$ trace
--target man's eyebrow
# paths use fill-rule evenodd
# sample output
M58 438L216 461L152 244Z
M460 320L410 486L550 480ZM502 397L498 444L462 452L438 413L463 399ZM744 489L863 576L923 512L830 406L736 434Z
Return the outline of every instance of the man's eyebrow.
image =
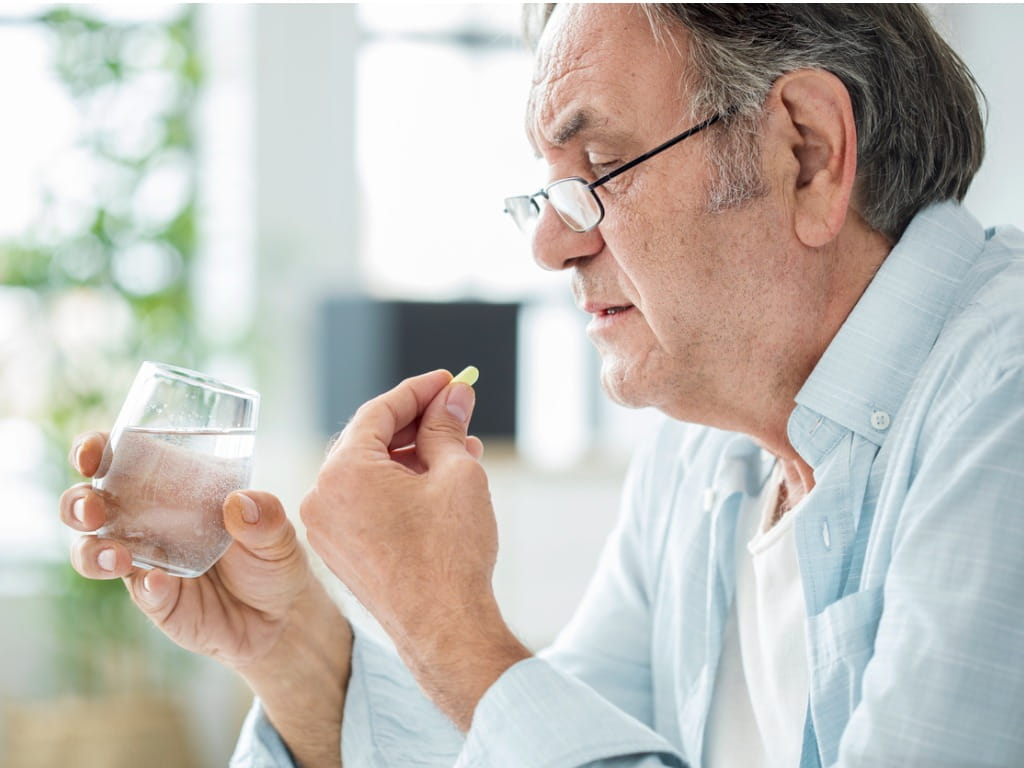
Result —
M565 144L590 125L592 121L590 113L582 109L578 109L553 133L552 142L555 146L561 146Z
M590 112L584 109L578 109L554 131L551 141L552 146L563 146L591 124L592 120ZM542 155L529 128L529 118L527 118L527 137L536 157L540 159Z

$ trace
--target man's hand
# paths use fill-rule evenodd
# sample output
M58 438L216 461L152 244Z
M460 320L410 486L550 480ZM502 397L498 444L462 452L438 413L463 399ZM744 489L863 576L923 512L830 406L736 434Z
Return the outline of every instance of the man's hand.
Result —
M310 569L309 562L279 501L270 494L247 490L230 494L224 504L224 523L234 541L221 559L199 579L179 579L159 570L134 569L129 551L120 543L90 535L79 538L72 547L71 563L82 576L94 579L122 578L135 604L172 640L188 650L211 657L242 674L264 702L268 715L297 756L316 758L318 766L337 763L342 703L347 682L351 643L350 628ZM62 521L75 530L90 533L105 525L107 513L103 498L85 482L68 489L59 501ZM87 478L97 473L108 437L94 432L79 438L71 452L71 463ZM315 692L318 700L304 711L301 720L294 714L303 696Z
M301 513L312 547L381 623L424 689L459 728L468 729L478 699L505 669L530 655L505 626L492 593L491 580L497 552L497 531L485 473L478 461L483 446L466 432L476 397L470 386L452 382L448 371L437 371L410 379L361 407L340 437L323 466L316 484L302 502Z

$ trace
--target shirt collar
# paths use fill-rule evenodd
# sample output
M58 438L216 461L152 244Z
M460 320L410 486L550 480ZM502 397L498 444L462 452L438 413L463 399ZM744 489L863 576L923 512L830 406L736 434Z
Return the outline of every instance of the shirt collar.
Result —
M959 285L984 246L984 233L978 222L958 204L949 202L932 205L917 214L885 260L796 397L797 406L789 418L788 435L792 446L814 468L846 432L852 431L880 446L906 395L932 347L952 307Z

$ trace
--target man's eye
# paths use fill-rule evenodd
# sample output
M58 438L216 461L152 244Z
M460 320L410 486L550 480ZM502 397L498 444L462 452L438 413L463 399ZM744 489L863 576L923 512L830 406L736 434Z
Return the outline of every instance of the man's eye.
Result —
M618 160L610 160L594 158L589 158L589 163L591 171L597 176L602 176L618 167L620 164Z

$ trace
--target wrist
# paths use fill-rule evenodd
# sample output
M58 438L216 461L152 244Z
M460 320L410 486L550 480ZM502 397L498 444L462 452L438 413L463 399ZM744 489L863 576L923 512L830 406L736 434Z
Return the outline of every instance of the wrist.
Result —
M252 686L277 678L283 668L292 666L296 654L305 659L322 674L329 672L343 672L347 669L351 640L351 630L346 619L321 582L311 573L306 587L294 598L286 614L275 621L280 621L281 627L273 644L258 657L232 666Z
M445 715L463 732L468 731L477 705L486 692L508 668L532 655L507 627L492 596L482 604L448 615L411 635L395 640L399 653L423 689Z
M340 765L340 730L350 670L352 639L351 627L320 582L311 576L309 588L294 601L279 637L272 649L254 662L235 668L259 699L268 718L292 752L298 765Z

